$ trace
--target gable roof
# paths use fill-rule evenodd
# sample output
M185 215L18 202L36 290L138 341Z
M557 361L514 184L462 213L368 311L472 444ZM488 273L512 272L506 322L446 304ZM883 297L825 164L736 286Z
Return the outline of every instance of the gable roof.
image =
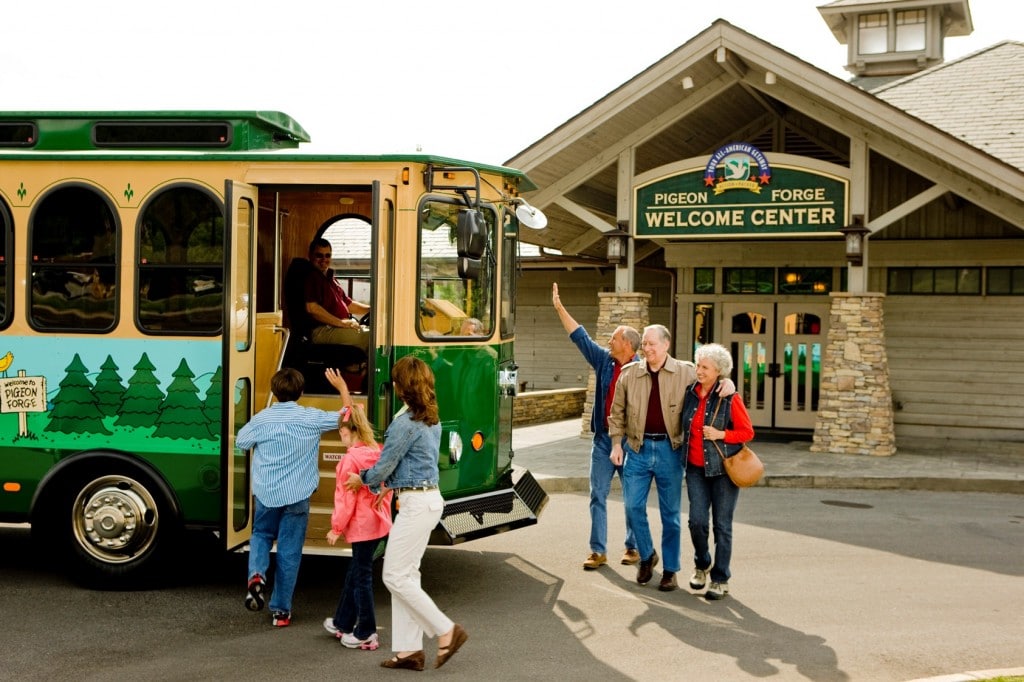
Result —
M549 228L524 234L523 240L570 254L604 258L604 233L614 229L621 210L619 165L632 165L633 176L682 159L706 157L725 144L740 140L762 147L848 166L851 140L864 141L871 150L898 161L912 171L941 185L957 188L988 211L1017 225L1024 210L1024 172L1020 166L977 146L974 138L957 136L811 64L721 19L506 162L527 173L539 189L524 196L549 216ZM970 100L970 93L930 93L928 97L945 102L958 95ZM1024 106L1018 87L1009 88L1009 97ZM894 97L900 84L907 80L889 85ZM656 250L661 246L654 243L644 246Z
M873 90L872 94L883 100L988 154L1018 168L1024 168L1024 87L1020 78L1024 71L1024 42L1004 41L963 57L906 77Z

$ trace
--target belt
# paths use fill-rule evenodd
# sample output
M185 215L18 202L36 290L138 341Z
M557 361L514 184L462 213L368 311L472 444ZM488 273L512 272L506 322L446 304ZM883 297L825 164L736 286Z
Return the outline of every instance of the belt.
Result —
M410 487L400 487L395 489L397 493L410 492L421 492L434 491L438 489L437 486L412 486Z
M644 433L643 436L644 440L660 441L668 439L669 437L667 433Z

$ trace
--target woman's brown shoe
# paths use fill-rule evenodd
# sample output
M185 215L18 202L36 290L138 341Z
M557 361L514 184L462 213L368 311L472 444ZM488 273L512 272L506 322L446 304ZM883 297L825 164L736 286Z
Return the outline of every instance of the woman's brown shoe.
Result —
M450 643L445 647L439 648L434 667L439 668L446 663L449 658L451 658L468 639L468 635L461 625L455 624L453 628Z
M397 654L390 659L385 660L380 663L381 667L397 669L406 669L420 671L424 670L425 662L425 653L421 650L404 657L399 657Z

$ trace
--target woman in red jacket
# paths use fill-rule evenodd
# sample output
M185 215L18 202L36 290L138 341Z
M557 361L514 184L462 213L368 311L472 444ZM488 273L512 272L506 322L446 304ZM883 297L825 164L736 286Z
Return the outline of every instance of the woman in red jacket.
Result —
M354 493L343 486L350 473L371 468L379 460L381 448L375 441L372 427L361 409L345 406L339 413L339 431L342 444L348 448L336 467L335 507L332 516L332 527L325 537L332 546L342 537L351 545L352 557L346 577L343 592L334 616L323 621L325 629L338 638L345 647L374 651L379 646L375 617L373 590L373 556L380 539L388 535L392 525L391 510L392 491L385 489L378 496L364 486Z

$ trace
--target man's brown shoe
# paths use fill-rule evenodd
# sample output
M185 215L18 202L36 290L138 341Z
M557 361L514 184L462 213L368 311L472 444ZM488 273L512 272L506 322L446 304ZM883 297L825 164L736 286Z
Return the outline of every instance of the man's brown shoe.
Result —
M678 589L678 585L675 572L669 571L664 571L662 578L658 587L659 591L668 592Z
M621 565L636 565L640 560L639 552L635 549L629 549L627 548L624 553L621 560Z
M650 581L653 576L653 569L658 563L659 557L656 551L653 551L651 556L649 559L640 561L636 580L638 584L645 585Z
M587 560L583 562L583 566L584 570L594 570L607 563L607 559L606 554L600 554L595 552L590 554Z

